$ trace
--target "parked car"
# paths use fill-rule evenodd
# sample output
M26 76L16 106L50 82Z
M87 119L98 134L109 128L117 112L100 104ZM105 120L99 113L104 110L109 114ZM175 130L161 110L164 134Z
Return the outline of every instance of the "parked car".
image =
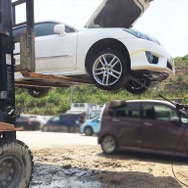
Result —
M101 117L101 128L98 134L98 142L101 146L104 153L110 154L114 153L119 150L129 150L174 155L184 156L188 156L188 115L185 111L177 109L174 105L169 102L160 100L133 100L131 101L114 101L106 103L104 106Z
M100 116L96 116L98 117L95 117L91 119L86 120L80 127L80 133L83 134L83 132L86 136L90 136L99 132L100 128L100 126L99 122Z
M25 130L40 130L42 125L45 121L42 117L43 116L38 115L26 114L20 114L20 115L16 120L16 127L22 127L24 131Z
M35 72L47 75L60 76L68 76L71 81L56 78L54 83L54 79L44 79L44 77L36 76L34 78L28 77L18 73L15 74L15 80L17 84L27 88L30 95L37 98L45 96L51 87L68 87L74 84L77 85L81 83L94 84L100 89L109 91L123 88L134 94L139 94L145 92L150 85L152 81L162 81L175 73L174 62L172 58L163 46L154 38L132 28L134 22L143 14L150 4L150 0L131 0L127 1L123 0L118 1L110 0L103 0L97 9L86 24L84 29L78 30L71 26L60 22L40 22L35 24L35 36L36 68ZM21 25L14 28L13 33L14 37L18 36L26 29L26 25ZM17 55L20 50L20 45L16 42L14 51ZM20 64L20 57L15 55L16 65ZM38 85L46 86L48 87L37 87Z
M44 132L51 131L55 131L55 132L59 131L70 132L75 132L79 130L79 119L81 114L72 114L62 113L64 114L59 114L54 116L48 120L47 121L42 127L41 130Z

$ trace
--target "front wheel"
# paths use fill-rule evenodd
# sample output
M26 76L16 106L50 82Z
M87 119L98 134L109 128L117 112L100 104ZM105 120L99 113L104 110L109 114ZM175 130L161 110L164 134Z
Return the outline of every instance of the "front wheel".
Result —
M42 132L48 132L49 130L48 126L44 126L41 128Z
M123 55L116 51L111 49L107 49L97 54L93 59L88 66L88 70L91 78L94 84L98 87L104 90L116 90L123 86L124 82L125 83L129 73L128 68L130 63L128 59L123 56Z
M110 135L106 135L106 137L105 135L101 142L101 147L104 153L108 154L112 154L116 152L117 150L117 143L115 137L114 137Z
M85 135L87 136L91 136L93 133L93 131L91 127L86 127L84 130Z
M0 187L3 188L13 188L17 187L22 188L28 188L31 180L33 168L33 157L30 150L28 148L24 143L18 140L5 140L0 142Z

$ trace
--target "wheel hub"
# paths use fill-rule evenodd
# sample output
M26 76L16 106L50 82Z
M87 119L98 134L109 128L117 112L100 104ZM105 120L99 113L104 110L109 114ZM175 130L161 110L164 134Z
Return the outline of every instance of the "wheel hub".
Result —
M6 187L11 184L11 183L14 178L15 169L13 161L9 160L5 160L1 163L0 164L0 187Z
M13 157L7 157L7 159L4 159L0 161L0 187L2 188L6 188L10 186L11 186L12 182L17 182L18 180L18 183L21 176L21 174L22 174L20 170L21 168L18 164L17 166L17 161L16 157L12 156Z
M122 68L121 61L113 54L103 54L96 60L94 64L93 71L94 79L100 84L104 86L107 86L115 84L119 79L122 73Z

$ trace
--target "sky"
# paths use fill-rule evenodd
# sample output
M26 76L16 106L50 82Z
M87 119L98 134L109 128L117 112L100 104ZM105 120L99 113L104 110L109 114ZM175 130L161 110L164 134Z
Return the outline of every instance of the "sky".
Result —
M188 0L155 0L151 2L150 6L142 16L137 21L133 26L133 28L155 37L167 50L173 57L188 55ZM73 26L79 29L82 28L87 21L98 6L102 0L34 0L35 8L35 21L54 20L63 22Z

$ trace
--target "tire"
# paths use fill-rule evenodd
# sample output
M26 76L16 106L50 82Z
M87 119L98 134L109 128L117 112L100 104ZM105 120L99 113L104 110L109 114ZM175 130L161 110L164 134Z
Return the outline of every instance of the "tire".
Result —
M37 122L32 122L31 130L33 131L40 130L40 126L41 126L39 122L35 121Z
M76 128L77 127L73 126L71 128L71 133L76 133Z
M48 132L49 130L47 126L43 126L41 130L43 131L41 132Z
M50 89L48 88L40 88L35 87L31 88L28 88L28 92L32 97L37 98L41 98L47 95Z
M135 80L133 79L128 80L124 86L124 90L125 89L129 92L133 94L141 94L145 92L151 84L151 81L149 79L145 78L139 78Z
M111 49L107 49L97 54L90 63L88 67L88 70L91 78L93 82L98 88L109 91L116 90L122 87L128 78L129 77L128 72L129 74L128 68L130 63L123 55L116 51Z
M104 153L109 154L114 154L117 150L117 143L115 137L114 137L110 135L105 135L107 136L104 136L101 142L101 147Z
M90 136L93 135L93 131L91 127L86 127L84 130L84 132L86 136Z
M26 145L22 142L18 140L9 140L5 141L5 140L0 142L0 187L3 188L27 188L29 187L32 176L33 168L33 157L31 152Z

